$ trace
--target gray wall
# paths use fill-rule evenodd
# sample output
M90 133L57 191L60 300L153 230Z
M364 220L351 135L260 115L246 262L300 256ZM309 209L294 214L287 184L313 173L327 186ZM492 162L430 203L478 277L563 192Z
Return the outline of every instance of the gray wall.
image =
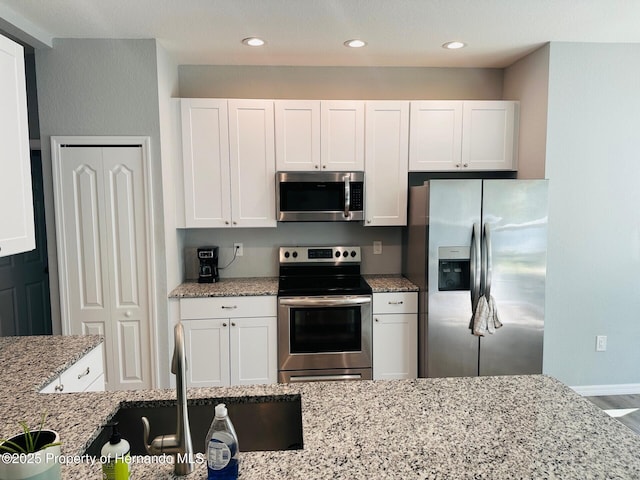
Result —
M502 98L503 69L446 68L350 67L225 66L196 66L184 65L179 67L180 95L184 97L315 99L360 99L364 100L391 99L464 99L497 100Z
M549 43L505 69L504 80L504 91L503 95L505 100L520 100L520 106L518 170L517 178L526 179L538 179L545 178L545 168L547 121L548 88L549 68Z
M51 164L50 137L54 135L133 135L150 136L154 204L155 208L154 217L156 232L163 232L163 203L161 183L159 108L158 103L158 78L155 40L122 40L56 39L52 49L40 49L36 51L36 69L45 194L50 272L52 296L52 314L55 327L60 328L55 227ZM164 239L163 235L156 235L155 241L157 254L156 271L160 279L165 278ZM162 318L166 311L166 286L163 292L161 282L157 294L158 315Z
M549 238L545 338L544 371L571 385L640 384L640 187L640 44L594 44L552 43L550 48L546 171L550 184ZM595 352L596 335L608 335L607 352Z
M179 69L180 97L338 99L501 99L503 88L503 69L443 68L417 68L323 67L199 66L181 65ZM282 245L316 245L337 244L360 245L363 249L362 272L367 273L401 273L402 227L363 228L361 224L295 224L278 224L277 229L185 229L183 256L188 267L184 278L192 278L196 275L194 255L195 247L208 244L220 245L220 262L223 266L232 258L233 242L244 243L244 255L220 273L222 277L263 276L277 275L277 248ZM383 241L383 255L373 255L373 240Z

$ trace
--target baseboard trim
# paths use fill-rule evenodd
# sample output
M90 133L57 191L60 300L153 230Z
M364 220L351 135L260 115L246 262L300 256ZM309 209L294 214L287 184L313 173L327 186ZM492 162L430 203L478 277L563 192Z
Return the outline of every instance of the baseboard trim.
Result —
M615 395L640 394L640 384L612 384L608 385L598 385L576 386L570 386L575 392L582 396L592 396Z

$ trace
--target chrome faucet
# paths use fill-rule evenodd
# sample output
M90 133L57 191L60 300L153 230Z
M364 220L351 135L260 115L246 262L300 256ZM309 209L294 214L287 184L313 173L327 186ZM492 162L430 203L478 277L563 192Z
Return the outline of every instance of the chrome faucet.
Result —
M177 413L176 434L168 434L156 437L149 443L150 426L147 417L142 417L144 432L144 443L147 451L151 456L164 453L176 455L174 473L180 476L190 474L194 469L194 455L188 418L186 386L186 359L184 343L184 332L182 324L178 322L174 329L174 335L175 343L171 371L176 377Z

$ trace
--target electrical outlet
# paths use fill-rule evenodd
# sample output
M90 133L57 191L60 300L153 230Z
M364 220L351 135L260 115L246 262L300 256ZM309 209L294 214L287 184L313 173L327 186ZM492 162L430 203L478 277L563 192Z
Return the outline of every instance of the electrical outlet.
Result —
M239 257L243 256L243 244L241 243L234 243L234 250L235 256Z
M597 336L596 337L596 351L606 351L607 347L607 336L601 335Z
M382 254L382 241L373 241L373 253L374 255L378 255Z

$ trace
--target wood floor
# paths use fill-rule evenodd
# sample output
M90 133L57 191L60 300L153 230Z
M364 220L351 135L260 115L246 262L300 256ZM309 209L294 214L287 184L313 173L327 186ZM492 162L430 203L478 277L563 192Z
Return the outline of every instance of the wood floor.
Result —
M640 434L640 394L633 394L631 395L599 396L585 397L586 398L637 433Z

